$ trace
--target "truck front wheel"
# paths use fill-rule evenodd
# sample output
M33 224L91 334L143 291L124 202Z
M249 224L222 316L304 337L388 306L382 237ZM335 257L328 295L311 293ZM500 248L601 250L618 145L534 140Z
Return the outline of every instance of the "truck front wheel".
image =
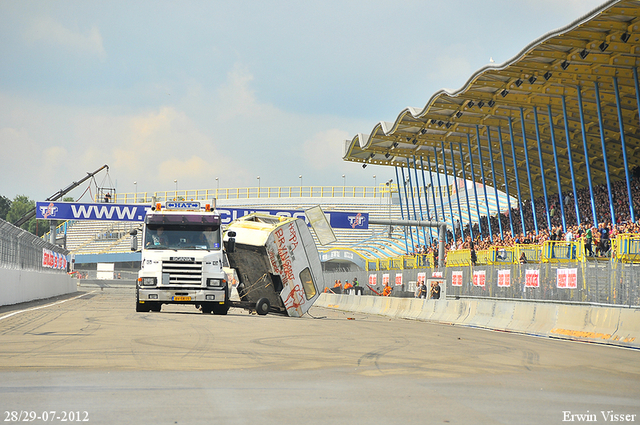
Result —
M227 314L229 309L229 305L226 303L222 304L214 305L213 309L213 313L216 315L225 315Z
M139 300L139 291L140 290L136 289L136 312L148 312L152 309L151 308L149 304L141 303Z
M151 310L151 306L144 303L137 302L136 305L136 312L150 312Z

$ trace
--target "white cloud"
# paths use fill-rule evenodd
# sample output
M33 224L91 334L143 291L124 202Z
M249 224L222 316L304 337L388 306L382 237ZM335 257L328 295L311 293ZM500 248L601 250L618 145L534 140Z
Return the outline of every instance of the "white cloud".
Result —
M320 131L304 142L303 149L304 159L308 167L317 170L323 170L335 167L339 167L344 164L342 159L343 153L344 140L350 139L351 135L345 131L337 129L331 129Z
M465 49L461 48L451 47L448 54L439 55L433 59L428 71L428 80L441 81L446 82L449 91L455 91L460 89L474 71L470 62L465 56ZM454 53L457 51L461 53L458 54ZM487 65L490 59L487 58ZM459 84L453 88L454 84Z
M33 43L37 42L42 43L58 45L72 51L90 54L96 56L101 60L106 59L106 52L103 45L102 37L98 29L95 25L85 34L76 31L72 31L50 17L40 17L34 19L28 27L24 35L27 41Z
M97 184L117 188L118 192L173 190L175 178L179 189L215 189L218 176L221 188L254 186L259 174L263 186L297 185L299 173L304 175L305 184L324 185L341 183L341 174L355 175L358 164L342 162L344 140L352 137L351 133L340 128L358 128L364 126L338 117L307 115L280 109L269 103L260 101L253 89L254 78L245 66L235 65L222 85L208 91L197 81L193 81L182 96L177 92L161 100L165 103L128 113L120 112L126 108L66 106L31 100L25 97L12 97L0 92L0 145L8 147L9 158L8 173L16 176L15 181L0 182L0 195L13 196L14 189L35 199L43 199L60 188L105 164L110 166L110 179L103 182L104 174L96 176Z
M91 147L83 152L83 157L86 161L94 163L100 162L99 157L111 166L115 176L124 177L126 182L138 181L138 188L145 190L156 190L173 186L173 180L178 179L181 183L179 187L193 189L209 189L215 186L215 177L219 175L242 176L243 172L232 159L222 154L211 136L203 133L195 122L183 112L172 107L163 107L158 110L127 116L95 116L76 119L76 131L78 139L91 140ZM120 191L131 191L130 183L125 183L125 188Z

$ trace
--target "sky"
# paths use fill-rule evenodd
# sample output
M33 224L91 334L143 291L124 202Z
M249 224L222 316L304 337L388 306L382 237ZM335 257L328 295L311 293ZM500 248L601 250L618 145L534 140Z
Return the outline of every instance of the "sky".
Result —
M368 134L379 121L394 121L404 107L424 107L432 95L440 89L459 90L473 74L492 60L497 64L510 60L532 41L579 18L603 4L604 0L414 0L232 1L0 1L0 194L12 199L18 194L40 201L105 164L110 167L108 175L103 171L95 179L99 186L116 188L119 193L132 192L243 187L375 185L396 177L393 167L368 166L343 161L345 142L359 133ZM70 194L76 198L84 192L85 185Z

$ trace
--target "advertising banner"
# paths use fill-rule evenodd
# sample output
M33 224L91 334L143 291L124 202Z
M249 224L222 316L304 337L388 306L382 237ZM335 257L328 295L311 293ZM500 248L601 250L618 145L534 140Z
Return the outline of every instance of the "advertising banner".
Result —
M91 220L114 221L143 221L146 214L146 209L151 207L147 205L124 204L94 203L77 203L55 202L36 202L36 218L40 219L75 220Z
M36 202L36 218L41 219L72 220L130 221L142 222L151 206L147 204L128 204L49 202ZM257 212L278 216L300 218L307 222L304 210L229 208L216 208L223 224L227 224L236 219L252 213ZM332 228L341 229L347 229L364 230L368 229L368 223L369 213L336 211L324 212Z
M463 272L461 271L453 271L452 274L452 286L462 286L463 278Z
M65 270L67 266L67 260L66 256L56 252L43 248L43 254L42 267L49 268L61 270Z
M525 281L525 286L528 287L538 287L540 286L539 277L539 270L526 270Z
M510 270L498 270L498 287L510 287Z
M474 271L473 276L473 286L484 287L485 287L486 277L486 271L482 270L480 271Z
M403 277L402 273L396 273L395 280L395 285L398 286L402 285L403 281Z
M389 284L389 275L390 274L386 273L382 275L382 282L385 286Z
M417 275L417 283L421 283L424 284L426 280L426 272L419 272Z
M369 285L375 287L377 284L377 275L375 274L370 274L369 277Z
M566 289L577 289L577 268L572 268L568 269L557 269L557 288Z

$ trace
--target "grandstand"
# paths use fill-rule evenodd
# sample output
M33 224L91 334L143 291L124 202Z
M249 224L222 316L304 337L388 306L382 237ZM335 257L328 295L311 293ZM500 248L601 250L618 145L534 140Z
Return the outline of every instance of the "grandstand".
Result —
M511 233L542 232L560 224L564 233L573 223L634 222L639 218L633 183L634 168L640 167L640 132L637 122L640 94L637 58L640 2L633 0L609 1L582 18L529 44L517 56L503 64L489 65L474 73L459 91L437 91L423 108L407 108L401 111L394 122L379 122L370 132L358 134L345 142L344 160L370 165L395 167L396 173L409 174L447 175L473 181L487 189L474 193L475 205L452 199L450 203L473 214L462 218L481 227L482 238L498 230L502 239L507 224ZM490 204L486 193L501 189L518 197L506 217L494 221L498 229L477 218L487 214L479 205ZM618 199L614 199L617 184L625 191ZM460 223L459 231L465 236L469 234Z

